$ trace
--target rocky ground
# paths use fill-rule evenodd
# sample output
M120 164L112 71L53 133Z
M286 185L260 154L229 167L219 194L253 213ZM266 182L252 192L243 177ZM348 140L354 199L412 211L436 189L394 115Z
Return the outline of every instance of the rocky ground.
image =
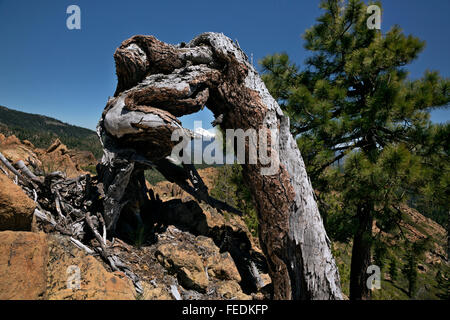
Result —
M76 246L69 238L52 229L42 228L33 215L36 204L19 186L15 177L6 167L0 164L0 299L165 299L270 299L272 288L265 259L259 246L258 240L252 236L242 218L230 213L221 213L204 203L200 203L176 185L166 181L152 185L148 184L150 204L144 212L140 212L144 225L137 229L123 220L115 238L108 239L107 244L141 281L143 291L138 293L134 284L123 272L115 271L96 253L90 254ZM440 292L436 284L437 273L450 271L445 251L446 233L445 228L405 205L401 209L403 217L401 233L382 233L374 224L373 232L389 245L390 258L385 258L385 265L382 269L382 290L374 291L373 298L378 299L409 299L406 292L407 282L400 270L407 253L401 239L405 237L412 242L426 238L431 239L431 245L418 265L418 291L416 299L438 299ZM89 173L85 169L95 167L96 160L91 153L70 150L58 140L45 150L36 148L27 141L19 141L15 136L5 137L0 134L0 152L13 164L22 159L34 172L63 170L69 178ZM351 244L333 243L333 252L339 267L343 292L348 295L348 288ZM212 189L217 173L213 167L198 171L208 187ZM398 260L399 277L394 281L390 278L389 265L393 256ZM67 281L73 280L75 266L80 273L80 287L71 288ZM88 245L93 249L97 244L94 237Z
M69 238L54 231L44 233L33 215L36 204L15 182L15 178L5 167L1 166L0 175L0 299L263 299L269 297L271 287L265 259L256 241L251 235L242 219L234 215L223 215L208 205L199 203L176 186L166 182L150 187L151 207L141 214L146 226L135 230L124 227L119 231L120 236L108 240L108 244L114 252L141 280L143 292L137 293L132 281L122 272L114 271L96 254L89 254L74 245ZM62 170L71 178L85 173L84 168L94 165L96 161L92 154L68 149L58 140L46 150L38 149L26 141L21 142L15 136L5 137L0 134L0 152L12 163L22 160L34 170ZM67 282L73 280L74 267L80 271L80 287L73 287ZM207 183L212 183L211 173L208 169L200 173ZM94 247L96 240L91 240Z

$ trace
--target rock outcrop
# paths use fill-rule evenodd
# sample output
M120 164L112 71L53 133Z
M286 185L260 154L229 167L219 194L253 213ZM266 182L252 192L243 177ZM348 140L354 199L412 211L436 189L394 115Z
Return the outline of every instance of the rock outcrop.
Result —
M25 143L21 142L17 137L13 135L6 137L2 134L0 134L0 151L10 162L15 163L20 160L22 160L28 165L32 162L40 166L42 163L39 158L40 149L35 148L30 142Z
M19 232L4 231L0 233L0 300L8 300L15 299L22 300L26 299L28 300L45 299L46 295L48 251L47 240L47 235L43 233Z
M87 254L73 245L67 237L55 236L50 236L48 240L49 260L47 267L47 299L54 300L134 300L137 296L132 282L126 275L120 272L113 272L106 270L105 265L92 256ZM70 266L76 266L80 272L80 289L72 289L67 287L68 276L72 275L68 271Z
M1 172L0 173L0 231L7 230L18 230L27 231L31 230L33 214L36 205L33 200L30 199L19 186L14 183L11 179Z
M63 300L102 300L135 299L136 295L132 282L122 273L108 272L100 261L77 248L65 237L42 233L5 231L0 233L0 300L9 300L13 299L32 300L52 299ZM70 266L79 268L80 288L68 287L67 283L72 273Z
M86 174L87 172L83 170L83 167L91 166L95 166L97 162L92 153L88 151L69 150L59 139L56 139L50 147L44 152L39 152L39 157L41 160L45 169L50 172L57 170L63 171L70 178L76 177L82 174Z
M217 299L260 299L264 297L261 293L253 292L244 293L242 279L234 260L228 251L222 251L211 238L203 236L196 236L187 231L181 230L170 224L157 232L155 242L146 244L139 249L119 242L114 247L114 251L123 261L129 261L132 269L143 281L144 292L142 298L151 296L158 299L175 298L172 291L174 287L182 299L202 299L206 300ZM224 287L229 289L225 295Z
M8 137L0 135L0 151L11 163L15 163L21 159L28 166L41 169L44 173L48 173L59 170L65 173L67 177L72 178L87 173L84 168L91 167L95 167L97 161L92 153L88 151L83 151L68 149L58 138L46 149L37 148L30 142L26 140L21 141L13 135Z
M31 228L32 211L47 215L43 222L41 216L33 226L32 230L43 230L49 233L15 232L8 231L2 234L0 245L5 250L0 253L5 260L0 273L14 276L0 278L0 288L4 299L167 299L259 299L270 297L270 288L263 294L261 290L270 286L265 258L240 216L225 217L211 206L199 202L187 193L180 193L182 200L170 194L158 196L164 189L152 186L148 206L140 215L144 224L140 226L133 226L120 236L134 246L115 238L105 240L111 255L98 257L90 255L98 248L98 241L89 236L85 238L87 225L81 224L75 229L67 228L67 222L75 219L75 226L89 202L94 206L97 196L95 176L92 181L86 176L69 179L61 177L57 174L36 178L29 184L14 184L14 172L10 164L4 168L8 175L0 173L3 198L9 204L0 206L3 211L10 209L10 218L17 220L25 204L30 205L26 230ZM73 266L80 272L80 287L75 289L68 288L67 281ZM105 257L115 257L115 263L122 263L127 274L112 269ZM58 142L45 152L66 154L65 147ZM136 291L134 282L130 280L130 274L138 276L140 292ZM205 178L214 172L206 169L202 174ZM16 225L5 225L5 229L18 229ZM35 273L26 271L23 266L34 269ZM29 198L34 196L38 199L37 204ZM37 193L30 192L31 188L36 188ZM23 198L11 195L13 191ZM54 205L53 201L58 201L59 207ZM65 211L71 214L64 217ZM77 239L85 244L81 246Z

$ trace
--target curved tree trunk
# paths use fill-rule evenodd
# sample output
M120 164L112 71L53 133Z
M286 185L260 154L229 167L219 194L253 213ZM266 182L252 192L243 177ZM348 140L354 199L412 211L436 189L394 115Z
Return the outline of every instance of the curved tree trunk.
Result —
M171 134L182 125L176 117L198 111L205 105L213 112L222 129L252 129L263 133L259 136L269 141L268 155L272 161L268 164L243 164L243 175L257 203L261 244L268 261L270 274L274 285L274 299L342 299L338 270L330 250L330 246L299 149L289 130L289 120L269 93L261 79L240 48L223 34L204 33L188 43L175 46L164 43L151 36L136 36L124 41L115 54L118 83L115 97L109 100L101 119L98 128L105 150L102 162L102 171L107 173L104 180L105 196L105 219L110 231L114 228L122 207L131 201L123 185L130 183L132 164L150 165L164 162L166 157L170 155L175 142L170 140ZM181 174L172 180L181 183L186 178ZM258 154L265 154L259 141ZM249 151L248 141L245 149Z

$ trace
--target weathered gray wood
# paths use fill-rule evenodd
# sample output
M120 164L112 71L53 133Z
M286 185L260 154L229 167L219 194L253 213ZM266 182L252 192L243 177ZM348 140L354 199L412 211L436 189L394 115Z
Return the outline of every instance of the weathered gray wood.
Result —
M39 183L40 181L29 169L22 160L20 160L16 162L16 164L17 168L31 180L34 182L38 182Z
M176 285L171 285L170 287L172 296L177 300L182 300L181 296L180 295Z
M36 208L34 211L34 215L38 218L49 223L53 226L54 226L57 224L51 216L49 217L45 214Z
M1 166L0 167L0 171L2 171L5 175L9 177L9 175L7 171Z
M70 237L70 240L79 248L84 250L89 254L93 254L94 252L94 251L83 244L78 240L73 238L74 237Z
M15 169L12 165L4 156L0 151L0 160L7 168L9 170L19 179L23 182L28 185L29 183L29 181L25 178L24 178L20 172Z

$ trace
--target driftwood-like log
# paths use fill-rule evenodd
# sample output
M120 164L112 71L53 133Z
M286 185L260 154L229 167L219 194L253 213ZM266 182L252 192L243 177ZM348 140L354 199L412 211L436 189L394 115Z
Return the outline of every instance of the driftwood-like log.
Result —
M52 215L47 215L36 208L34 211L34 215L41 220L47 222L53 226L56 226L56 221L50 216Z
M270 275L274 286L274 299L342 299L338 270L331 252L330 246L299 149L289 130L289 120L284 114L241 49L223 34L204 33L184 45L172 45L164 43L151 36L135 36L123 42L114 55L118 80L115 96L108 101L98 126L98 131L104 147L100 178L104 182L105 198L105 218L108 229L113 231L123 207L136 201L136 195L124 191L137 189L137 177L141 176L146 164L151 165L165 160L177 142L171 141L171 134L182 125L176 117L196 112L206 105L213 113L222 130L231 129L253 129L264 134L270 145L268 151L274 161L272 172L263 163L242 165L244 177L256 201L259 219L261 244L268 261Z
M10 162L6 159L2 153L0 153L0 160L7 168L9 170L19 179L28 186L30 183L25 177L23 177L21 173L14 168Z
M16 165L18 169L32 181L38 183L42 182L29 170L29 169L22 160L20 160L16 162Z
M72 237L70 237L70 240L79 248L84 250L89 254L94 254L94 251L80 242L80 241L75 239Z

